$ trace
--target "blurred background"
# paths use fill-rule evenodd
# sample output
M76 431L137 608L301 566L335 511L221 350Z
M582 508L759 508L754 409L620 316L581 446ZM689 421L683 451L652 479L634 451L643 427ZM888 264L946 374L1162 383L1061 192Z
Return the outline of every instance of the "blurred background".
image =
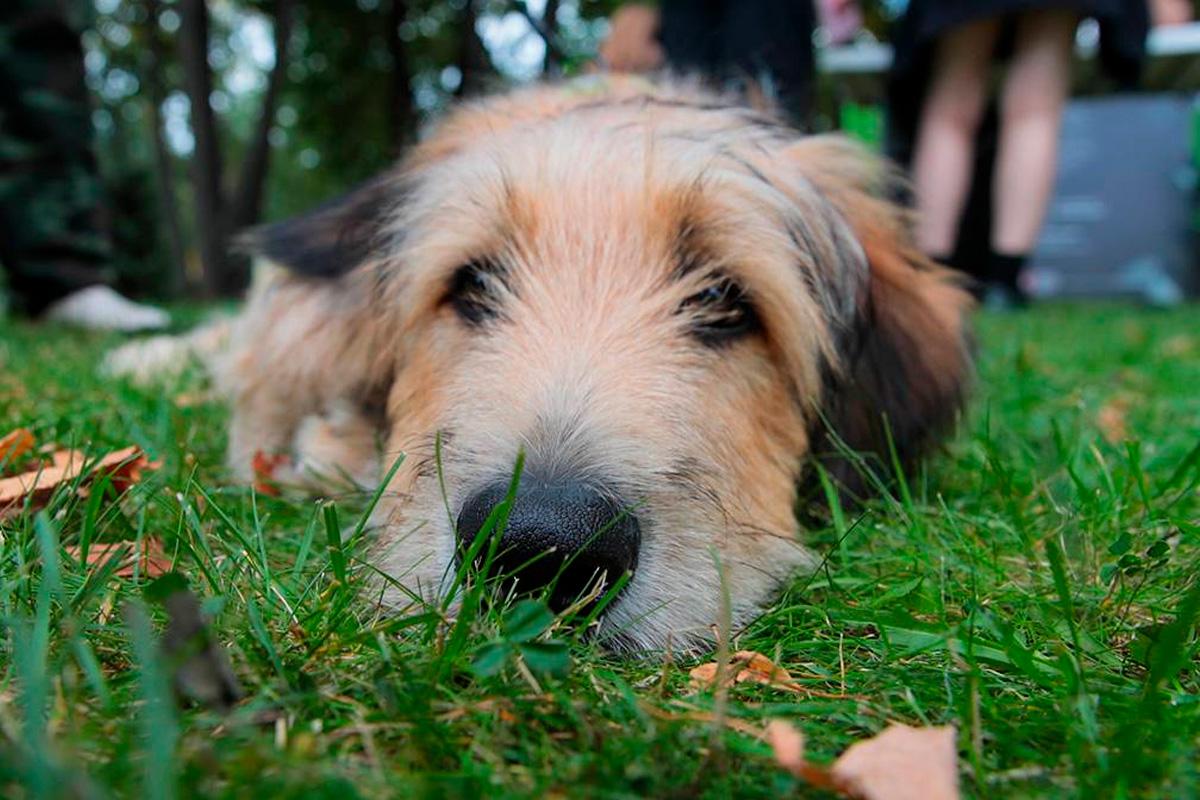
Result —
M304 210L386 167L449 104L460 97L539 79L579 74L594 65L617 0L83 0L67 4L79 34L94 155L99 167L99 228L110 241L107 267L118 290L130 296L163 299L233 297L246 285L249 266L226 249L233 231ZM1161 13L1148 41L1146 66L1138 89L1120 91L1095 67L1098 31L1085 20L1076 33L1073 97L1066 111L1055 196L1029 272L1034 297L1125 297L1163 306L1178 303L1196 293L1200 210L1196 178L1200 155L1200 29L1190 8ZM808 125L815 130L843 129L874 147L884 146L886 81L892 58L893 21L906 9L904 0L862 4L858 23L847 29L816 28L818 76ZM10 21L16 7L63 5L61 0L4 0ZM0 162L18 145L0 136Z

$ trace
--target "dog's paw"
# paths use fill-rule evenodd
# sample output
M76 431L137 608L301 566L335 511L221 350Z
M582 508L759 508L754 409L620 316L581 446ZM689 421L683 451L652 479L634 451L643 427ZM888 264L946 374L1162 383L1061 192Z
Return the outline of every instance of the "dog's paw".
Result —
M99 370L104 377L124 378L143 385L167 381L180 375L190 368L199 367L211 373L219 356L227 349L232 327L232 320L222 319L181 335L161 335L131 341L109 352L102 361Z
M174 377L182 373L191 362L191 344L187 336L160 335L129 342L109 352L101 362L100 372L104 377L128 379L139 384L147 384Z
M301 421L293 440L293 477L304 485L322 489L337 484L350 484L361 489L373 488L379 480L380 465L377 442L378 431L373 423L358 410L339 404L325 414L308 416Z

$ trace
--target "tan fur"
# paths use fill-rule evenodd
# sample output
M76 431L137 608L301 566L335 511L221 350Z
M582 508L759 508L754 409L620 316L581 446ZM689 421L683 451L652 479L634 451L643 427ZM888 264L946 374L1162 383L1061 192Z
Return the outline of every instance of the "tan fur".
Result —
M509 474L519 451L532 474L586 476L613 488L634 505L643 528L638 571L603 625L635 647L684 646L707 639L719 616L719 569L725 570L739 626L756 615L791 574L814 561L798 539L793 506L819 416L832 400L830 377L874 368L848 359L843 342L873 304L882 336L900 334L902 379L913 383L913 406L954 404L970 365L961 337L966 298L945 275L914 252L901 213L877 195L882 174L874 158L839 141L804 142L777 121L684 84L652 84L639 79L592 79L584 83L524 90L460 109L373 191L388 196L363 261L335 280L277 274L256 289L217 370L233 401L230 463L244 475L255 451L292 451L312 446L314 417L352 425L352 434L318 437L324 470L332 457L357 477L404 452L406 459L376 512L378 566L415 594L434 599L445 589L455 549L451 519L471 491ZM707 347L689 334L681 304L701 289L709 267L738 279L752 296L763 324L760 332L718 348ZM509 272L502 322L483 333L463 324L443 298L456 267L482 256L502 260ZM433 444L440 432L446 498L439 487ZM382 463L362 426L378 419ZM407 592L388 590L384 601L402 606ZM680 258L696 260L700 268L683 274Z

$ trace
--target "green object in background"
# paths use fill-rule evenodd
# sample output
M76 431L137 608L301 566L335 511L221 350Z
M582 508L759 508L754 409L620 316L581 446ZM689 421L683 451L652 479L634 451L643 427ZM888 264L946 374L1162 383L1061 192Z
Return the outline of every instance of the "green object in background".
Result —
M882 106L875 104L861 104L850 102L844 102L840 107L840 128L845 133L869 146L874 150L882 149L884 123L884 116Z
M1191 106L1189 146L1190 161L1194 180L1200 171L1200 95L1193 102ZM1200 188L1194 185L1192 191L1193 195L1190 226L1194 234L1200 232Z
M1200 170L1200 96L1193 103L1191 109L1191 126L1189 147L1192 166Z

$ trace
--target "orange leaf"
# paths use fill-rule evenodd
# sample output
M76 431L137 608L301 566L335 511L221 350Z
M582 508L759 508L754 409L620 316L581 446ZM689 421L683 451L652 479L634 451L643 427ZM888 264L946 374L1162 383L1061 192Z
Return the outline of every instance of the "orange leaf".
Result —
M1099 410L1097 414L1096 423L1104 439L1110 444L1118 444L1126 439L1128 435L1127 424L1127 413L1130 407L1130 402L1128 398L1119 395L1105 403Z
M56 468L66 469L72 466L79 467L83 465L86 461L86 455L80 451L71 449L56 450L48 455L52 466Z
M916 728L894 723L874 738L854 744L843 753L831 768L831 775L848 795L866 800L955 800L959 797L957 761L957 734L952 726Z
M253 487L258 493L270 496L280 496L280 487L275 477L276 471L290 463L286 454L267 454L261 451L256 451L252 459L252 469L254 478Z
M18 428L0 438L0 464L10 465L34 447L35 440L31 432L25 428Z
M144 538L140 554L135 555L133 542L93 543L88 550L86 562L89 567L103 565L113 557L121 560L114 574L121 577L133 577L136 569L144 577L150 578L157 577L170 571L172 567L171 559L167 556L160 541L153 537ZM78 545L64 546L65 551L78 561L81 556L81 549Z
M736 683L749 682L778 686L791 690L798 689L790 673L774 664L771 660L757 652L745 650L734 653L726 670L724 680L726 687ZM718 666L717 662L710 662L693 668L689 674L697 688L706 688L714 686L717 680Z
M12 515L27 501L33 509L43 507L58 487L75 479L87 472L86 479L91 480L104 475L109 476L115 488L120 492L141 479L144 471L160 466L156 463L150 463L138 447L134 446L109 453L93 463L87 464L82 454L73 450L61 450L51 454L51 464L8 478L0 479L0 517Z
M802 734L790 725L777 719L768 726L767 735L777 762L794 775L815 786L832 790L845 797L857 800L955 800L959 797L956 742L957 736L954 727L915 728L895 723L873 738L855 743L828 768L808 762L804 756L804 742Z
M748 682L770 686L794 693L838 699L846 699L848 695L829 693L811 689L797 682L787 670L778 666L765 656L755 651L743 650L734 654L725 672L724 683L726 687ZM717 680L718 662L710 662L693 668L689 673L694 688L700 690L714 688Z
M836 790L836 785L828 768L808 762L804 756L804 738L802 733L792 726L780 720L775 720L768 724L766 735L774 753L777 763L799 778L816 787Z
M33 508L40 508L47 502L57 487L77 477L81 471L82 463L72 462L57 466L53 465L0 480L0 516L15 513L20 505L27 499Z

